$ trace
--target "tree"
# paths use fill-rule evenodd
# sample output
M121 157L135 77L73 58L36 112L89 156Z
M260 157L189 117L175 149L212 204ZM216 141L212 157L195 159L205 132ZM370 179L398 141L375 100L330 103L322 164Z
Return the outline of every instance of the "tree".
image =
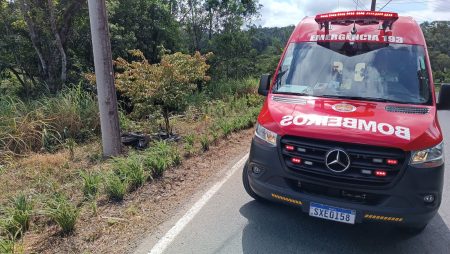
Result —
M205 62L211 54L202 55L197 51L193 56L180 53L179 52L171 55L163 55L161 62L157 64L150 64L141 51L137 50L129 51L133 56L137 57L139 61L128 62L122 58L117 59L116 66L121 72L116 74L116 85L119 91L132 100L137 114L141 116L147 115L151 112L159 111L164 119L164 126L167 133L172 133L169 118L171 113L176 112L183 112L186 106L188 96L196 90L198 84L206 82L211 78L205 74L209 70L209 65Z
M65 47L72 23L74 17L85 2L84 0L62 1L46 0L48 1L32 0L19 0L13 3L18 5L26 25L26 29L39 62L39 72L41 77L48 87L51 93L55 93L62 89L67 79L67 56ZM56 13L60 13L59 17Z
M244 23L249 24L251 19L256 15L260 7L257 0L184 0L182 1L177 1L176 7L174 12L182 26L183 31L186 35L188 48L190 52L195 51L201 51L208 50L208 42L212 40L214 35L221 34L228 31L235 30L240 30Z
M86 2L83 0L62 0L58 1L52 0L18 0L14 1L0 0L0 12L2 17L1 24L4 36L1 40L6 46L2 46L0 60L2 63L0 67L7 68L12 72L23 86L27 94L30 92L31 86L36 86L38 82L42 82L47 86L50 92L55 93L61 89L67 80L69 61L67 54L67 45L72 27L72 21Z
M133 49L138 49L142 51L145 57L152 62L160 61L159 48L161 46L169 50L175 51L179 46L180 37L179 36L179 26L171 12L171 6L169 2L160 0L109 0L110 26L112 37L113 58L122 57L127 58L128 50Z

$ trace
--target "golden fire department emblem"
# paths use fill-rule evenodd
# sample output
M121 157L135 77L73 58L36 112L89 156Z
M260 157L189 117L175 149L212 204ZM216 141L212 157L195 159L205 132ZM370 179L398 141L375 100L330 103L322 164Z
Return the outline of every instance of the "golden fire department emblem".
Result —
M342 103L338 104L336 104L332 106L333 110L334 110L338 112L342 112L346 113L350 112L354 112L356 111L356 107L350 104Z

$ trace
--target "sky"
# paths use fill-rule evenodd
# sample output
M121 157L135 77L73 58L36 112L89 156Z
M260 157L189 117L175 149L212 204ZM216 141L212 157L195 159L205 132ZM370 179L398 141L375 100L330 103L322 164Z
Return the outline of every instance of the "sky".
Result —
M306 16L314 16L317 14L337 11L356 10L370 10L371 0L258 0L263 6L260 12L260 17L255 23L264 27L286 26L298 24L301 19ZM383 11L388 11L397 12L403 16L411 16L415 18L417 22L421 23L425 21L444 20L450 20L450 0L377 0L377 10L383 7ZM358 2L358 8L356 8L356 2Z

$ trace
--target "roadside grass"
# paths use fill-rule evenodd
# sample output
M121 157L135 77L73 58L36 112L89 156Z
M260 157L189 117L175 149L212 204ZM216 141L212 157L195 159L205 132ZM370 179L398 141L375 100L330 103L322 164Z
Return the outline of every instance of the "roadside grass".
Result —
M43 214L47 216L55 223L59 226L63 235L67 235L72 233L75 229L75 225L79 215L79 209L62 194L56 194L46 202L46 206L43 212Z
M80 171L80 177L82 178L83 184L83 194L87 201L88 200L92 200L96 198L98 194L100 186L101 180L101 176L98 172L94 172Z
M94 120L98 115L91 104L95 100L86 95L82 95L76 90L58 98L50 99L49 105L44 105L45 100L32 106L24 102L18 101L9 104L9 108L19 108L20 112L0 111L0 154L28 154L23 158L13 156L0 162L0 177L6 181L0 187L0 207L13 207L10 197L17 197L16 210L24 212L15 218L4 212L0 212L0 220L3 228L0 233L0 253L2 244L9 249L9 239L17 247L17 237L12 237L4 229L7 225L13 233L29 231L40 232L47 230L49 221L57 224L62 235L68 235L74 231L79 218L87 219L101 207L111 201L110 205L115 206L115 202L120 202L131 192L136 191L148 182L163 177L166 170L182 164L183 158L206 152L233 133L253 126L263 101L256 93L257 80L248 79L241 88L238 81L229 83L223 82L206 87L204 92L192 95L190 108L186 114L181 116L173 116L173 126L176 133L182 136L182 140L178 142L154 141L145 151L129 151L127 155L111 159L104 159L101 154L101 143L95 135L98 131L98 127ZM122 113L121 124L133 131L135 126L147 130L154 130L158 125L158 121L146 120L140 123L131 121ZM34 119L39 123L28 122L31 126L20 127L20 131L13 130L6 132L2 124L11 124L6 117L11 117L25 122ZM9 140L8 132L21 137L15 142L19 145L5 146L5 136ZM33 134L31 141L22 137L27 131ZM0 108L4 109L7 102L0 100ZM65 113L70 119L60 120ZM78 106L70 106L70 101L76 102ZM59 105L55 100L62 99ZM22 195L27 198L25 204ZM150 122L155 126L147 126ZM48 125L48 129L41 128Z
M0 253L5 254L20 254L25 253L25 250L22 242L17 242L13 240L9 239L2 239L0 236Z
M15 253L15 242L11 240L5 239L1 239L0 237L0 253L8 254L12 253L11 254Z
M42 151L53 152L63 147L65 138L72 138L76 140L85 141L94 134L98 133L99 125L98 109L95 97L93 95L83 91L79 85L73 88L67 88L57 96L53 97L44 97L36 101L30 102L23 101L16 97L6 96L0 95L0 158L10 154L15 154L19 155L31 152L37 152Z
M108 195L109 200L116 202L120 202L123 200L127 190L128 182L125 182L127 181L121 179L118 175L113 172L111 172L106 176L105 181L105 190L107 197Z

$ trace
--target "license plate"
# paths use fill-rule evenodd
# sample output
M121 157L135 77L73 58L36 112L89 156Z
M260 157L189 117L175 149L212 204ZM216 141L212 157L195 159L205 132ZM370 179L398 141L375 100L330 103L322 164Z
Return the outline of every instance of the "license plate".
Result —
M312 203L311 202L310 207L309 215L313 217L316 217L329 220L341 222L343 223L354 224L355 222L356 211L355 210L345 209L316 203Z

